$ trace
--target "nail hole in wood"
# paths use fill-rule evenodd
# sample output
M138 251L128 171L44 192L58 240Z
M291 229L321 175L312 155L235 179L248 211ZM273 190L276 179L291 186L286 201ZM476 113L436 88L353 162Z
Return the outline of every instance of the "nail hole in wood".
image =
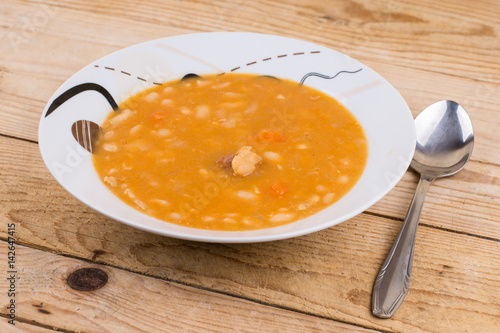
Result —
M80 291L91 291L96 290L103 287L108 281L108 277L106 273L102 270L98 268L82 268L73 272L68 276L67 281L68 284L72 289Z

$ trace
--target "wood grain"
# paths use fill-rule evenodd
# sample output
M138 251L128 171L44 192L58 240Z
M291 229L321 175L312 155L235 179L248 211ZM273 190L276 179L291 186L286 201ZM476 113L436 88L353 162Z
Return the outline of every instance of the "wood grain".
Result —
M378 320L370 315L370 295L374 279L401 225L401 221L368 214L363 214L338 226L310 235L284 241L259 244L226 245L197 243L172 239L139 231L111 220L85 207L63 190L50 176L41 161L35 144L7 138L0 138L0 155L1 167L0 200L10 208L0 216L0 230L5 235L7 222L14 222L19 226L18 241L46 250L74 256L160 278L178 282L301 312L375 329L410 332L424 331L455 332L494 327L500 313L500 277L496 268L500 263L500 243L498 239L488 239L451 230L441 230L436 226L421 226L418 235L411 291L402 307L392 320ZM451 327L444 322L437 323L431 320L435 312L443 315L452 313L460 327ZM483 221L479 215L475 225L479 228Z
M80 260L69 258L18 245L16 251L18 274L16 300L18 319L74 332L183 332L191 331L218 332L236 331L241 332L316 332L320 331L351 332L376 332L356 326L276 308L228 296L132 273L114 268L92 264ZM66 282L68 275L76 269L89 267L103 269L108 276L108 283L98 290L84 292L71 289ZM4 292L0 294L1 314L5 313L5 307L10 300ZM45 332L41 328L20 324L28 332ZM7 257L7 244L3 241L0 245L0 257ZM0 290L8 290L7 279L0 279ZM8 327L3 324L5 331L11 331L12 326Z

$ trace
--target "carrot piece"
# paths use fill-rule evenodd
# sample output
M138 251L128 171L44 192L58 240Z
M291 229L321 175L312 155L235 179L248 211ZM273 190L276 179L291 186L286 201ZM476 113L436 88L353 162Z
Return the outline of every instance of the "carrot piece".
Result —
M286 194L287 190L281 183L277 182L273 183L269 186L269 189L272 195L278 197L282 197Z
M281 142L285 141L285 140L280 132L275 131L263 130L257 135L256 139L261 142Z
M153 113L151 117L152 117L153 121L158 121L164 118L165 116L165 112L163 111L158 111L154 113Z

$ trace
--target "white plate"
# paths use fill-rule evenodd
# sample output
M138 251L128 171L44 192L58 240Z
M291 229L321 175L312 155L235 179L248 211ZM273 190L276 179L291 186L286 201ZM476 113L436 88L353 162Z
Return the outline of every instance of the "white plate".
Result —
M85 204L111 218L137 228L172 237L199 241L235 243L269 241L303 235L333 226L362 212L379 200L395 186L409 166L415 147L415 131L413 118L407 105L398 92L384 79L373 70L345 55L330 49L304 41L275 36L250 33L217 32L185 35L155 40L127 48L100 59L82 69L65 82L56 92L44 110L39 127L39 145L43 159L51 173L65 189ZM256 73L290 79L316 88L334 97L350 110L362 125L368 140L369 154L366 169L353 189L340 200L328 208L308 218L283 226L253 231L210 231L184 227L155 219L132 208L113 195L99 179L93 167L91 154L80 146L71 134L71 126L76 120L85 119L100 124L112 109L110 101L115 100L118 104L140 91L160 83L180 78L189 73L210 74L223 73ZM100 93L95 90L78 91L75 87L96 88L98 84L106 90ZM80 86L86 82L94 85Z

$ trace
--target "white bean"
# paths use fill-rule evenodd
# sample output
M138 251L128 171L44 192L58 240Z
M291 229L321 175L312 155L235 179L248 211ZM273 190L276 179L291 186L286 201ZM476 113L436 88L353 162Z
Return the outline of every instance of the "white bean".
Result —
M133 113L131 110L127 109L126 109L122 111L117 115L109 120L112 125L116 125L120 123L130 117Z
M275 152L268 151L263 153L263 156L267 159L274 162L278 162L282 159L281 155Z
M115 177L109 176L105 176L103 180L105 182L109 184L110 186L115 187L117 186L117 181Z
M349 177L345 175L343 175L339 177L337 181L342 184L346 184L349 180Z
M106 133L105 131L104 138L104 139L108 140L113 138L115 136L115 132L113 131L107 131Z
M130 189L126 188L128 189L125 189L124 194L126 194L130 199L134 199L136 198L134 194L132 193Z
M199 169L199 173L202 177L206 178L209 178L210 174L206 169L202 168Z
M299 211L307 209L311 206L310 205L309 203L303 203L305 204L300 204L298 207L298 209Z
M294 217L294 214L290 213L279 213L270 217L269 221L273 223L284 222L288 221Z
M196 81L198 86L201 87L205 86L211 83L208 81L200 80L198 80Z
M237 192L237 196L244 199L250 200L255 198L256 196L256 195L250 192L241 190Z
M135 152L140 151L146 151L150 146L150 142L149 144L147 140L140 138L126 144L126 146L127 150Z
M150 93L144 97L144 100L149 103L151 103L155 101L157 98L158 100L159 94L156 92L152 92Z
M223 221L230 224L234 224L237 222L233 219L229 218L224 218Z
M210 114L210 110L208 106L204 105L199 105L196 109L196 117L200 119L204 119L208 117Z
M146 210L146 205L141 201L137 199L132 200L135 202L133 203L136 203L141 209Z
M313 195L310 199L309 202L315 204L313 203L317 203L320 199L321 198L317 195Z
M227 109L235 109L240 107L244 105L246 103L243 101L239 101L235 102L226 102L221 104L221 107Z
M139 131L142 127L142 125L140 124L137 125L131 128L130 133L129 131L130 135L132 135Z
M183 218L181 214L176 213L172 213L171 212L170 217L176 220L182 220Z
M254 224L254 223L251 219L245 218L243 218L242 221L245 225L249 225L249 226Z
M213 89L220 89L228 87L231 83L232 82L225 82L215 85L212 86Z
M166 137L171 135L171 131L168 129L162 128L158 130L157 134L162 137Z
M168 164L173 162L175 161L175 157L171 157L169 158L161 158L156 160L156 163L162 165Z
M169 206L170 204L171 203L165 200L159 199L152 199L151 202L157 203L162 205L165 206Z
M231 98L240 98L244 96L244 94L232 92L226 92L222 95L224 95L224 97Z
M163 106L167 106L172 104L173 103L172 100L168 99L163 99L161 103Z
M334 198L334 193L330 193L326 194L323 198L323 203L328 204L332 202Z
M115 152L119 149L118 148L117 146L113 144L106 143L104 144L103 145L103 149L110 152Z

